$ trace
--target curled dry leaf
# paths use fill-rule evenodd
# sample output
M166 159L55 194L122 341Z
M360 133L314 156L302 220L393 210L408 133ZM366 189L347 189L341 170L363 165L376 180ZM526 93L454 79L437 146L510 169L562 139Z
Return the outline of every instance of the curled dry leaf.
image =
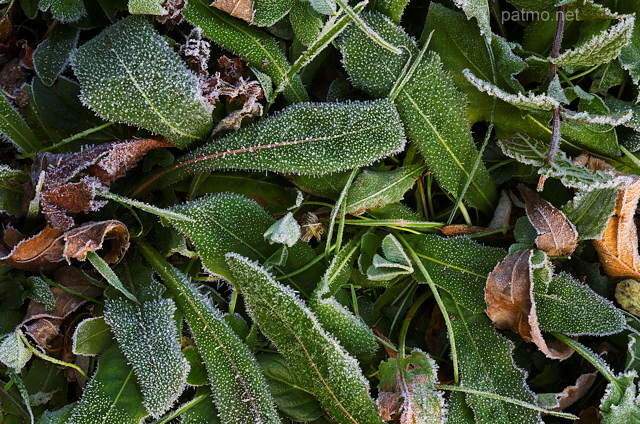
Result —
M25 188L25 208L39 193L41 210L53 228L64 231L74 227L74 220L66 214L95 211L107 202L94 201L97 189L106 191L112 182L124 176L151 149L174 146L165 139L155 139L147 138L107 143L75 153L67 154L38 153L31 168L30 181ZM70 182L71 179L81 175L79 182ZM38 187L41 180L42 186Z
M55 307L51 310L46 310L46 305L32 300L28 305L27 312L24 319L18 328L33 339L40 348L47 349L54 338L58 335L63 320L88 300L57 287L51 287L55 302ZM95 298L102 294L103 289L90 283L78 268L67 266L56 271L54 281L60 285L89 298Z
M110 243L103 257L107 263L115 263L120 259L129 246L129 234L125 224L115 220L109 220L100 222L90 222L65 232L48 225L39 233L29 239L14 229L8 228L3 238L3 242L10 252L5 251L1 259L7 265L20 269L31 271L38 271L56 269L71 261L71 259L85 260L88 252L103 249L106 240Z
M578 233L575 227L566 216L565 214L522 184L521 183L518 187L524 199L526 213L531 223L537 231L536 246L541 250L551 256L569 256L573 253L577 246Z
M487 304L487 314L497 328L511 330L519 334L525 341L535 343L548 358L564 360L571 356L573 350L563 343L552 337L545 339L539 327L533 293L533 274L531 260L534 250L528 249L519 251L506 257L489 275L485 292L485 300Z
M597 371L592 373L586 373L579 376L575 384L566 388L560 393L555 396L558 402L558 407L554 408L556 410L564 410L576 402L576 401L584 396L592 386L596 379Z
M253 22L254 11L253 6L254 5L253 0L216 0L210 5L229 14L232 16L243 20L250 24Z

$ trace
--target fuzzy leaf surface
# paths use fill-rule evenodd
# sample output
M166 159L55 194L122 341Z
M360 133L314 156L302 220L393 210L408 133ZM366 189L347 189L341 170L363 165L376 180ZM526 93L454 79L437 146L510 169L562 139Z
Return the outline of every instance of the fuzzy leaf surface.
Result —
M40 0L38 4L39 9L43 11L50 11L54 18L57 19L63 23L77 21L87 13L83 0Z
M163 6L163 0L128 0L128 9L130 13L135 14L163 15L167 14L167 10Z
M54 83L56 79L65 69L69 62L71 54L76 47L80 31L76 28L66 25L58 25L52 32L48 38L39 44L33 55L33 59L36 72L45 85L50 86Z
M98 355L105 351L113 342L113 337L111 331L111 327L105 322L104 317L95 317L84 320L77 326L73 336L73 343L72 350L74 354L87 356Z
M410 0L373 0L368 3L370 8L386 15L394 22L397 23L399 22Z
M578 230L578 240L598 239L602 237L610 216L615 212L617 194L617 190L611 188L587 191L578 191L573 199L563 206L562 210Z
M492 32L490 22L490 2L487 0L454 0L454 4L465 12L467 19L471 20L472 18L476 18L480 30L480 34L483 35L487 43L491 44Z

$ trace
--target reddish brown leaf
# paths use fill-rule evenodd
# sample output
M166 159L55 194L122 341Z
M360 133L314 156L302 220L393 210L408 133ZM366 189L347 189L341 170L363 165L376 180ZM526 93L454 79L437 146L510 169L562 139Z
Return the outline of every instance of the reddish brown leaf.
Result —
M525 209L528 217L531 223L537 231L536 246L541 250L552 256L570 256L574 251L577 246L577 240L578 234L574 226L569 220L564 213L539 196L521 183L518 187L525 201Z
M216 0L210 5L229 14L234 17L241 19L251 24L253 21L254 10L253 9L253 0Z
M506 257L489 275L485 292L485 300L487 304L487 314L497 328L511 330L519 334L525 341L535 343L546 356L553 359L567 359L574 351L559 340L551 337L547 341L543 336L539 327L533 297L533 290L531 265L532 249L519 251Z
M575 384L566 388L556 396L560 406L554 409L560 411L569 407L585 395L592 386L596 378L597 372L581 374Z
M15 229L8 229L5 233L4 241L18 241L15 245L8 244L7 247L11 249L9 253L0 258L7 265L20 269L36 271L56 269L73 259L85 260L87 252L102 249L105 239L110 241L109 250L104 253L104 260L109 263L116 263L122 256L129 245L129 234L127 228L120 221L110 220L99 222L89 222L67 232L63 232L48 225L41 232L30 238L20 238Z

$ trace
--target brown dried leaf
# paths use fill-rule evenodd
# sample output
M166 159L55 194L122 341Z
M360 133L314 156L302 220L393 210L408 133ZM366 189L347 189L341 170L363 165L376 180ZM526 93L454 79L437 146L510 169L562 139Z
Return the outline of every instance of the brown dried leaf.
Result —
M63 320L88 300L84 298L70 293L57 287L51 288L55 301L55 307L51 310L46 310L46 306L39 302L33 301L29 303L26 315L19 327L23 332L31 337L42 349L46 349L58 334ZM101 296L103 289L92 284L86 279L80 270L74 267L67 266L56 271L54 281L64 287L90 298Z
M254 5L253 0L216 0L210 5L231 15L232 16L243 20L250 24L253 22L254 11L253 6Z
M535 343L542 352L549 358L563 360L568 358L574 351L566 345L551 336L547 341L542 334L538 324L533 293L533 276L531 265L532 249L519 251L506 257L489 275L485 292L485 300L487 304L487 314L497 328L502 330L507 329L519 333L525 341Z
M558 401L559 405L555 410L562 411L570 406L585 395L592 386L596 379L597 371L592 373L586 373L579 376L575 384L564 389L563 392L559 393L556 397Z
M537 231L536 246L541 250L551 256L569 256L573 253L577 246L577 240L578 234L574 226L569 220L564 213L539 196L521 183L518 187L524 199L526 213L531 223Z
M63 232L48 225L39 233L30 238L20 237L15 229L7 229L3 241L18 241L15 245L7 244L7 248L12 249L9 253L0 258L7 265L20 269L31 271L49 270L59 268L72 259L85 260L87 252L102 249L105 239L110 242L109 250L104 254L104 258L107 263L115 263L120 259L129 246L129 234L125 225L115 220L98 222L89 222L69 231Z

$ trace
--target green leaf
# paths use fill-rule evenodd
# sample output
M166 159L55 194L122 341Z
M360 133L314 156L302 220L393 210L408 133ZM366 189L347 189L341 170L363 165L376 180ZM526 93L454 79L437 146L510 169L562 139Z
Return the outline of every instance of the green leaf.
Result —
M61 23L71 22L75 22L87 14L84 4L84 0L40 0L38 6L41 11L45 12L49 10L55 19L58 19Z
M73 403L65 406L55 411L51 412L47 410L42 414L40 418L37 422L37 424L65 424L71 416L72 412L76 405Z
M83 320L77 327L73 336L73 341L72 350L74 354L79 355L92 356L101 354L113 343L113 339L110 326L105 321L103 317L96 317Z
M335 0L307 0L313 8L319 13L327 15L335 15L337 12L337 6Z
M299 0L294 5L290 12L289 19L296 37L303 45L308 46L312 44L318 37L323 26L323 22L322 15L317 12L305 1Z
M120 351L118 347L114 345L101 355L98 364L98 369L86 387L80 400L76 405L67 424L95 424L98 417L102 424L139 424L142 419L147 416L147 412L142 403L143 399L136 384L132 369L127 363L127 359Z
M398 275L410 274L414 272L412 265L401 244L391 233L383 238L381 245L382 251L384 256L375 253L372 258L372 264L367 268L366 273L368 279L374 281L389 281Z
M180 415L180 424L221 424L218 412L212 403L207 401L207 398L211 395L210 394L200 394L197 399L204 398L203 400L199 400L194 406L191 402L185 405L186 411Z
M128 9L129 13L134 14L167 15L167 10L163 6L164 0L128 0Z
M597 239L601 238L608 223L610 216L614 213L617 196L617 190L613 188L608 188L589 191L578 191L573 199L562 207L562 210L570 221L574 224L578 232L579 240Z
M259 29L251 27L241 20L231 18L226 14L209 6L210 0L191 0L182 11L185 18L193 25L202 28L204 35L225 49L239 56L252 66L270 76L277 87L286 82L283 92L284 96L291 103L309 101L308 96L299 77L288 79L286 75L291 67L275 39Z
M293 216L292 212L288 212L285 216L270 226L264 234L264 238L271 244L277 243L286 245L286 246L291 247L297 243L301 235L300 226Z
M31 153L41 149L41 144L36 136L27 125L22 117L14 108L4 94L0 94L0 135L5 139L12 143L21 153Z
M409 2L409 0L373 0L369 2L369 8L377 11L386 15L395 23L399 23L405 9Z
M593 66L599 64L608 62L616 58L620 55L622 48L629 44L634 30L635 20L635 16L629 16L620 20L619 23L596 35L577 46L560 54L557 58L548 58L552 63L563 66Z
M620 375L616 378L616 382L609 382L605 390L605 394L601 400L600 411L602 415L602 424L636 424L640 423L640 383L635 382L638 377L637 371L633 371ZM618 386L623 390L621 394Z
M623 313L609 301L599 296L588 287L572 278L569 274L561 273L552 279L545 292L537 292L539 285L534 285L534 296L540 329L544 331L554 331L570 335L597 335L601 336L618 333L624 329L626 324Z
M288 417L296 421L305 422L309 422L319 418L322 412L319 402L304 388L300 387L296 370L289 367L283 356L275 353L263 353L257 356L257 360L264 374L271 393L278 408Z
M66 25L57 25L48 38L39 44L33 54L33 60L36 72L45 85L49 86L53 84L57 78L65 69L69 62L71 53L76 47L78 40L80 31L76 28Z
M454 300L465 308L474 313L482 313L486 308L484 297L484 291L488 275L506 255L505 251L498 248L488 247L478 244L467 238L445 238L433 235L406 236L406 239L416 252L435 284L450 293ZM413 275L421 283L427 282L419 271ZM481 262L478 258L482 258Z
M401 55L397 55L375 43L354 26L347 28L341 40L341 48L344 64L354 84L375 96L394 95L396 104L410 140L416 144L441 187L456 196L460 193L478 156L471 134L466 116L466 100L456 89L448 73L444 70L437 54L431 53L420 56L416 45L402 30L382 15L363 14L363 18L371 28L391 44L406 46L408 51ZM465 199L469 204L486 212L492 211L497 195L493 184L485 167L481 164L472 180ZM403 70L411 57L420 62L409 80L405 82Z
M116 288L117 290L123 294L129 299L134 302L139 302L134 295L126 289L118 277L108 264L98 254L93 251L87 251L87 258L101 275L107 280L109 284Z
M447 295L443 294L443 299L453 327L453 334L449 336L455 338L461 374L461 384L466 388L500 395L532 404L536 404L536 397L526 384L526 372L515 365L512 357L514 347L513 343L497 333L490 321L484 313L470 313ZM541 423L539 412L520 406L483 396L472 394L466 394L466 402L473 410L476 424L515 423Z
M637 86L640 82L640 25L636 25L633 30L629 44L622 48L619 59L624 69L628 71L633 81ZM636 17L640 16L640 6L637 2L631 1L624 1L619 6L620 11L626 13L635 13Z
M231 280L243 294L249 312L264 334L273 342L292 368L296 370L304 387L308 388L333 417L340 423L382 423L376 407L369 395L369 385L357 363L318 323L314 315L292 290L278 283L260 266L237 254L231 253L225 256L233 275Z
M10 368L18 372L21 370L32 357L32 352L24 344L16 331L5 335L0 340L0 362Z
M367 170L363 170L353 183L349 191L346 199L345 208L348 214L359 215L363 213L367 210L382 207L402 200L406 192L414 185L416 180L427 168L423 165L410 165L412 166L400 167L392 171L376 172Z
M487 44L491 44L492 32L490 22L490 4L488 0L454 0L455 5L463 10L469 20L476 18L480 30L480 34L483 35Z
M163 135L182 148L208 135L213 126L212 107L203 97L194 74L189 70L167 43L142 17L133 16L124 19L103 31L97 36L80 47L74 56L73 63L74 72L82 85L82 101L103 118L135 125Z
M285 16L290 11L296 0L253 0L254 4L254 12L252 24L261 27L273 25Z
M264 378L252 353L227 324L208 299L198 292L197 287L191 284L188 277L167 263L162 256L145 243L140 242L139 247L143 254L163 280L184 314L208 373L212 388L212 395L223 423L242 422L259 422L275 424L280 422L276 412Z
M27 282L30 286L30 290L23 292L23 299L28 298L40 303L44 304L47 311L54 309L56 302L55 298L47 282L40 277L30 276L32 277L27 278Z

